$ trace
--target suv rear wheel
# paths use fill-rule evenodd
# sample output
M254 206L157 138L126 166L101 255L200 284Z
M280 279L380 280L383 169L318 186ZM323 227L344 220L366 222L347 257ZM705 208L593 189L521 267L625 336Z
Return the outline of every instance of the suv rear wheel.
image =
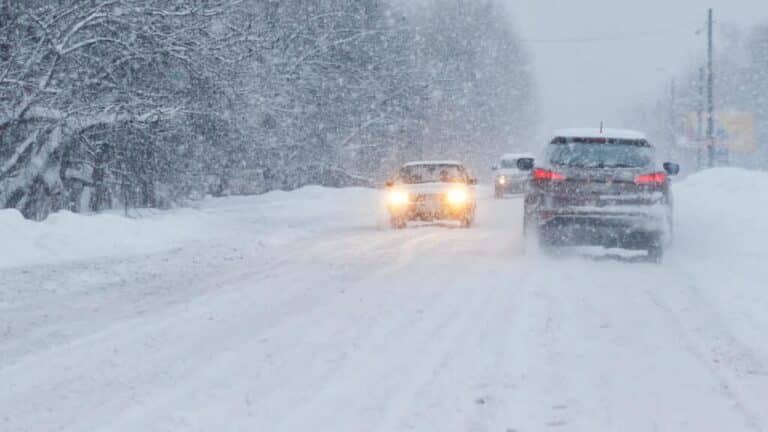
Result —
M663 261L664 249L663 234L659 233L649 236L649 240L647 246L647 259L649 262L660 263Z

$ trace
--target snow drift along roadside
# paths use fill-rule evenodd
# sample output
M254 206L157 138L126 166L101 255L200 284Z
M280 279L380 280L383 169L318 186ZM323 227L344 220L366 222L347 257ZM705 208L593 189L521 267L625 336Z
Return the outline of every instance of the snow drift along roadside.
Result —
M195 233L199 233L203 229L205 218L198 212L186 209L169 212L161 212L149 217L134 219L113 214L81 215L65 211L55 213L42 222L36 222L24 219L17 210L0 210L0 268L42 264L52 264L60 262L110 256L140 254L158 252L172 248Z
M686 253L698 258L721 259L725 254L730 257L755 255L765 249L768 244L768 229L765 218L768 213L768 173L735 168L717 168L696 173L673 187L679 244L690 246Z
M676 239L665 266L679 270L683 276L680 283L687 287L690 298L708 298L714 306L718 318L729 325L734 335L757 353L768 356L768 347L765 342L765 331L768 327L768 298L765 294L765 287L768 276L766 261L768 246L768 227L765 222L768 211L768 173L734 168L719 168L702 171L675 185Z
M236 237L266 245L284 243L321 233L341 230L375 228L381 218L378 191L364 188L333 189L311 186L290 192L277 191L258 196L210 198L200 202L196 209L180 209L154 212L139 218L127 218L116 214L80 215L64 211L52 215L42 223L26 220L15 210L0 210L0 268L56 263L98 258L163 252L192 242ZM768 213L768 173L731 168L705 170L673 185L678 225L676 252L702 260L718 260L725 252L730 256L743 256L747 260L768 244L768 231L764 226L764 215ZM747 202L752 211L739 211ZM351 220L357 221L360 226L348 226ZM723 218L729 218L730 223L723 223Z
M62 211L52 215L42 222L26 220L14 209L0 210L0 268L49 264L109 257L115 257L157 253L198 242L222 241L228 243L235 241L247 241L265 245L277 245L336 229L349 229L349 219L360 220L372 227L376 225L377 191L363 188L334 189L312 186L290 192L276 191L261 195L218 198L208 198L198 203L195 209L178 209L167 211L152 211L135 219L112 213L85 215ZM371 202L370 207L349 206L349 203Z

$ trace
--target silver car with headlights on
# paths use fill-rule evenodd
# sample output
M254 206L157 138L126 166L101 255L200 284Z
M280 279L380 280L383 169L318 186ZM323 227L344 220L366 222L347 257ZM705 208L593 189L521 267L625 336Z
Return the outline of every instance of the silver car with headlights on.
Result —
M525 171L518 168L518 160L523 159L533 159L533 155L526 153L508 153L501 156L499 163L493 167L494 175L494 196L497 198L502 198L506 195L513 194L524 194L530 178L530 171Z
M391 226L396 229L405 228L410 221L458 221L462 227L470 227L474 221L476 205L475 186L477 182L460 162L452 161L417 161L404 164L387 184L386 196Z

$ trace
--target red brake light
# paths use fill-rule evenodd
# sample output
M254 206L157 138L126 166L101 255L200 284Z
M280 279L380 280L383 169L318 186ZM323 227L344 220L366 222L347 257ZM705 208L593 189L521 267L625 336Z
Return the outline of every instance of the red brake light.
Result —
M533 172L533 180L551 181L555 180L556 181L560 181L565 180L565 176L559 173L552 171L540 168L536 168Z
M635 184L640 185L660 185L664 184L667 180L667 175L663 172L656 172L647 174L639 175L635 177Z

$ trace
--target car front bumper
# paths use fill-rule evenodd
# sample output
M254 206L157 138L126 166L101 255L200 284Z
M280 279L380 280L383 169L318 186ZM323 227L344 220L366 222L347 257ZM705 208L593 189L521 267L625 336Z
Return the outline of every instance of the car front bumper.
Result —
M411 220L431 221L436 220L461 220L472 214L474 210L474 203L469 202L463 205L451 205L447 203L437 202L417 202L405 205L397 206L389 205L389 211L391 216Z
M501 194L516 193L522 193L526 191L526 186L528 181L527 178L517 178L511 177L505 179L504 184L500 182L499 178L496 179L494 184L496 192Z

